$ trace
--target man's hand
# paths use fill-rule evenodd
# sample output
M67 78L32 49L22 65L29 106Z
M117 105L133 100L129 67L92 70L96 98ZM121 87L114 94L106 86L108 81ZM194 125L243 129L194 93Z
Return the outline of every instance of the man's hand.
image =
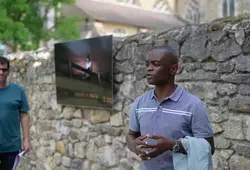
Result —
M147 146L147 142L144 141L142 141L148 137L145 135L143 136L139 136L139 137L135 139L135 147L134 152L143 160L147 160L151 159L146 155L146 150L142 148L145 148Z
M173 150L172 149L175 144L175 141L172 139L161 136L150 135L146 135L147 138L155 139L157 140L156 143L152 144L147 144L140 146L143 148L151 148L151 150L146 151L146 155L145 156L150 158L150 159L162 154L163 153L169 150Z
M30 143L30 141L28 140L24 140L23 143L23 149L25 152L25 153L29 152L31 148Z

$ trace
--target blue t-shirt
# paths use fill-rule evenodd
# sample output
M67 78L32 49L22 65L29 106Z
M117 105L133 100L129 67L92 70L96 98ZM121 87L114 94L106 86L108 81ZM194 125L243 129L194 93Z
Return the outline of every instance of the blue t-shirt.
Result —
M20 124L20 117L22 112L26 114L29 110L29 107L24 89L19 85L14 83L9 83L6 87L2 88L0 88L0 153L8 152L12 152L19 151L21 148L21 143Z
M185 138L183 137L189 136L199 138L204 138L213 137L213 133L205 106L200 99L199 99L183 89L182 87L178 86L173 94L161 102L160 103L154 93L154 89L136 98L132 105L130 117L130 129L141 133L142 136L147 134L152 135L162 136L174 139ZM173 170L172 152L168 151L150 160L144 161L142 163L141 169L144 170ZM150 143L154 143L157 141L150 139L145 139Z

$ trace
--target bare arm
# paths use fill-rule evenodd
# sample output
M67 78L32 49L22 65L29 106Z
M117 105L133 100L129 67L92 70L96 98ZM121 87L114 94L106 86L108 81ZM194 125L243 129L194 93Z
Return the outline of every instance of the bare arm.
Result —
M24 141L28 141L30 140L30 136L29 129L30 129L29 124L29 115L26 113L21 113L21 122L23 133Z

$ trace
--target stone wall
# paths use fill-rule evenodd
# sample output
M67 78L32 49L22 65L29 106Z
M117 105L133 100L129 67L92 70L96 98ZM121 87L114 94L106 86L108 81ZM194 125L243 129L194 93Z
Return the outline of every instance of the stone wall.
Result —
M202 99L206 104L214 132L216 151L213 157L214 166L216 170L224 170L228 169L237 170L249 169L250 164L250 56L250 21L235 20L219 21L197 26L189 26L163 31L139 34L128 38L122 42L114 43L113 55L114 59L114 87L115 91L114 98L114 112L104 110L90 109L57 105L56 100L53 49L45 49L32 52L8 55L12 60L12 72L9 80L20 83L25 87L31 107L31 133L32 151L21 160L20 170L62 170L66 169L75 170L134 170L139 169L139 161L127 148L125 142L125 135L128 129L128 120L130 105L134 98L150 88L145 79L145 58L147 53L153 46L167 44L173 47L180 56L180 68L176 79L177 83Z

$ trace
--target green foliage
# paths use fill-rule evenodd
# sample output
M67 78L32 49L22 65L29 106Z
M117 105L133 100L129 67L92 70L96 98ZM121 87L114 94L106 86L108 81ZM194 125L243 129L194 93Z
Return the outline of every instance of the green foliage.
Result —
M208 29L209 32L221 30L225 24L229 23L232 24L236 24L241 22L245 20L249 20L250 18L250 14L248 13L245 13L241 14L236 17L230 17L226 18L219 22L211 25Z
M209 57L202 60L202 62L215 62L216 60L211 56L209 56Z
M4 44L12 48L13 51L22 50L34 50L38 48L41 42L45 42L51 39L59 39L65 41L76 39L80 38L80 32L78 31L78 27L79 19L76 17L67 17L61 16L55 18L55 27L47 29L45 26L47 20L46 15L41 16L41 7L45 8L45 14L47 14L48 10L54 8L56 12L60 12L59 4L71 4L75 3L75 0L0 0L0 41Z

